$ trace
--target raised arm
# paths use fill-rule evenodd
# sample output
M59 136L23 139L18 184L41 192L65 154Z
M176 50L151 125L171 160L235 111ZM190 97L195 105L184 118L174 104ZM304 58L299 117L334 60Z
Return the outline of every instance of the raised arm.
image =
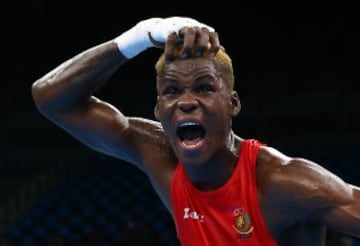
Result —
M158 123L148 120L131 120L123 115L120 111L111 105L93 96L93 93L103 86L117 69L127 61L148 48L161 45L170 54L176 41L181 37L188 46L195 45L192 41L194 36L193 27L200 28L204 27L213 32L212 28L193 19L184 17L171 17L167 18L151 18L140 22L130 29L114 39L103 43L82 52L66 61L33 83L32 88L32 96L37 107L42 114L80 141L91 148L106 154L131 162L140 167L143 165L141 158L138 153L141 152L139 145L142 135L152 136L156 139L155 135L162 137L161 128ZM209 43L209 34L203 31L199 34L199 29L196 34L206 38L202 42ZM151 134L144 134L144 130ZM142 130L137 131L140 127Z

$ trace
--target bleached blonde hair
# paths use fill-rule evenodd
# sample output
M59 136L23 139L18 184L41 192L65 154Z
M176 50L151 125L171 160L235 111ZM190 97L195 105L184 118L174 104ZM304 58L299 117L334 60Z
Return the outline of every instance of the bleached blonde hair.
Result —
M205 50L203 57L212 60L215 66L215 67L220 73L226 84L228 89L233 90L234 88L234 75L233 70L232 61L229 55L223 49L219 49L215 56L211 55L209 51L210 50ZM162 54L161 54L157 61L155 65L156 74L159 75L164 71L166 63L166 58L164 53ZM173 57L174 60L178 59L182 59L180 57L181 46L176 46L178 47L174 50ZM188 59L194 58L196 56L190 56ZM192 55L194 53L195 47L192 51Z

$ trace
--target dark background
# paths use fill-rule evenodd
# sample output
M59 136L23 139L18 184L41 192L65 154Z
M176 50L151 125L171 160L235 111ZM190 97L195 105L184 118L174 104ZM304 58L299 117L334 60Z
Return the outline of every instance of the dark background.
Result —
M31 98L30 89L33 82L60 63L83 50L115 37L143 19L156 16L164 17L173 15L193 17L216 28L222 43L232 58L236 77L236 87L242 103L242 112L235 120L234 129L243 138L256 138L290 155L309 158L324 166L351 183L360 185L359 127L360 95L359 43L360 39L359 18L355 7L318 9L297 7L269 8L241 8L226 4L210 6L178 6L184 3L158 5L139 3L115 3L111 2L79 3L30 1L25 3L14 2L2 9L8 16L2 22L2 81L0 85L2 109L0 113L0 180L2 198L0 202L0 229L8 243L61 242L67 245L85 240L84 235L94 242L126 242L137 239L140 245L148 245L149 238L139 240L139 235L147 235L144 228L152 228L148 235L156 235L152 240L173 241L173 224L143 175L125 163L97 154L83 146L43 117L36 109ZM119 107L125 114L153 118L153 106L156 98L154 64L161 51L150 48L123 66L97 95ZM103 198L83 191L107 194L118 191L120 195L107 196L107 202L113 204L114 214L129 213L131 218L118 218L107 223L114 226L105 232L100 229L105 222L97 217L104 210L101 204L93 209L98 212L80 218L82 222L74 223L74 217L88 208L86 204L101 202ZM135 211L136 197L132 187L137 187L148 202L139 201L142 206ZM151 213L159 215L163 220L148 218L146 227L141 217L149 210L146 204L151 208ZM116 239L110 231L121 231L124 236ZM84 197L89 200L70 200L72 192L74 197ZM119 196L130 200L123 204L115 198ZM70 224L82 232L73 235ZM98 191L98 186L107 186L106 190ZM59 203L65 198L69 199L68 203ZM85 204L81 209L73 204ZM168 230L166 236L161 235L163 230ZM55 219L50 214L57 214Z

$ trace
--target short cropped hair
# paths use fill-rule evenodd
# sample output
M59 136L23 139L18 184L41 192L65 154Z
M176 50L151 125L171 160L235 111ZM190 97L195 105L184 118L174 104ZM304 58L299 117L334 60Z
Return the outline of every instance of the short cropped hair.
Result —
M205 50L203 57L207 58L212 60L214 64L216 69L220 72L220 74L225 82L227 87L230 91L234 89L234 75L233 70L232 61L229 55L223 49L219 49L215 56L210 56L209 50ZM155 65L156 74L159 75L164 71L166 63L165 60L165 55L163 52L158 59ZM181 46L178 46L175 50L173 55L173 59L176 60L176 59L180 59L180 56ZM190 56L188 59L194 58L194 56Z

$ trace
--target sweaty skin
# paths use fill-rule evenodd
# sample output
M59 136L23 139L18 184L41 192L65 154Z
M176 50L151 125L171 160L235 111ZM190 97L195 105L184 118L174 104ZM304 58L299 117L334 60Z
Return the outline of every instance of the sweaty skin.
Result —
M32 89L32 94L37 107L49 119L84 144L95 150L131 163L147 174L155 190L171 213L170 185L177 161L183 163L187 174L196 187L205 191L212 191L222 186L230 177L235 167L243 139L232 132L232 118L240 112L241 105L237 93L225 86L224 78L210 59L202 57L187 59L177 59L167 64L163 73L158 75L158 98L154 110L155 117L158 121L127 116L121 113L117 108L93 95L127 59L120 54L116 45L110 41L87 50L70 59L34 82ZM325 237L325 227L360 238L360 188L346 183L337 176L315 163L305 159L289 157L271 147L265 146L260 149L257 159L257 168L258 196L266 224L274 238L282 245L323 245ZM177 128L184 124L195 124L201 126L203 132L195 137L181 136ZM171 39L165 48L167 53L171 49ZM118 92L124 95L128 92Z

